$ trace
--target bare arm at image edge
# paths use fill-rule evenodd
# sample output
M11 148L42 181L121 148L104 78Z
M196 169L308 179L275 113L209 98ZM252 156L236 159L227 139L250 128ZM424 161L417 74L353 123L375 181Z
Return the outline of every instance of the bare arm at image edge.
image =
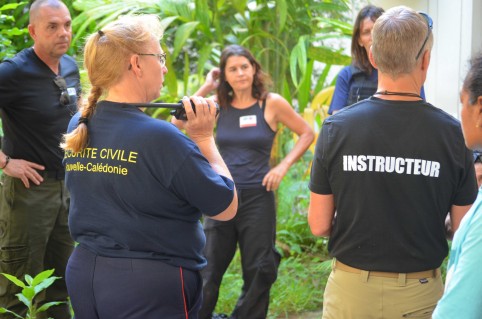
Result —
M335 208L334 195L330 194L326 195L310 192L310 202L308 214L308 221L312 234L319 237L326 237L330 236L333 220L335 213Z
M459 206L453 205L451 208L450 214L451 222L451 227L452 233L456 232L459 226L462 219L471 207L473 205Z

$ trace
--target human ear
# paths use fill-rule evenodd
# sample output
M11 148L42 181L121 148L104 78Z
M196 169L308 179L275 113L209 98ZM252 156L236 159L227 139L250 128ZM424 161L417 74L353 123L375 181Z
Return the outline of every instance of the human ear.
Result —
M378 68L375 62L372 51L372 46L370 46L369 53L368 57L370 62L374 68L378 69Z

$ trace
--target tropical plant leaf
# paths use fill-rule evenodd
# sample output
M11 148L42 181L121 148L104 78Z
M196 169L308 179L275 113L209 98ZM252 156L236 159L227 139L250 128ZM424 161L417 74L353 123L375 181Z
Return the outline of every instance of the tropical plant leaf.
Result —
M308 50L308 57L320 62L333 65L348 65L351 61L351 57L343 54L340 52L327 47L310 47Z
M21 2L17 3L14 3L6 4L1 7L0 8L0 12L3 11L9 10L13 10L22 5L26 4L26 2Z
M24 288L22 291L22 295L26 297L25 298L31 301L34 297L36 294L35 290L34 288L29 286L29 287Z
M190 22L185 23L178 27L175 33L174 48L174 50L172 54L173 58L174 59L175 59L183 48L188 38L189 38L196 28L200 22L194 21Z
M37 285L34 288L36 292L37 293L47 288L52 285L55 280L60 279L60 277L57 277L53 276L45 279Z
M22 281L15 277L15 276L4 273L2 273L8 280L12 282L19 287L23 288L27 287L26 286Z
M298 91L298 112L303 113L303 112L305 108L308 104L311 97L311 79L313 70L314 60L310 60L307 64L306 68L301 81L299 90Z
M48 269L50 270L45 270L35 276L33 280L31 285L34 286L38 285L39 284L43 281L48 278L53 274L55 270L53 269Z
M28 285L32 285L33 280L31 276L27 274L25 276L25 280Z
M277 0L276 3L276 9L278 20L278 28L277 32L278 36L282 33L285 27L288 14L288 7L286 1L287 0Z
M31 302L32 301L27 298L27 297L20 293L16 294L16 295L19 300L20 301L26 306L30 308L32 304Z
M178 20L178 16L172 16L168 17L161 19L161 26L165 31L177 18Z

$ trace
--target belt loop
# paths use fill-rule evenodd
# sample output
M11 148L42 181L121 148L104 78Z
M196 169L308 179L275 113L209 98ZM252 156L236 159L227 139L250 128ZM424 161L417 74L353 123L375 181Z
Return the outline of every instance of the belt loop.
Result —
M361 270L360 276L361 282L366 283L368 282L369 274L370 272L365 270Z
M398 278L398 285L399 287L403 287L406 286L406 273L399 273Z

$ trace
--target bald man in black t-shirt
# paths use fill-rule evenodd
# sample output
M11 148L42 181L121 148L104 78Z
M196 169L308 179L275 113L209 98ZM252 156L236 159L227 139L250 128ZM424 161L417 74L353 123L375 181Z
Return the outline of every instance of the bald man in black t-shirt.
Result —
M25 274L36 275L43 270L55 268L55 275L61 278L48 288L44 299L39 302L68 301L64 278L66 264L73 247L67 223L70 197L64 185L63 152L59 146L62 134L66 132L68 122L77 109L77 100L80 95L80 82L79 71L74 59L66 55L71 39L71 18L68 9L60 0L37 0L31 5L29 31L34 41L34 46L21 51L14 57L6 60L0 64L0 111L4 133L0 155L0 167L3 171L0 196L0 272L7 273L23 278ZM18 301L15 295L20 289L0 275L0 305L20 314L25 313L25 306ZM57 319L70 318L68 303L48 309L48 315Z

